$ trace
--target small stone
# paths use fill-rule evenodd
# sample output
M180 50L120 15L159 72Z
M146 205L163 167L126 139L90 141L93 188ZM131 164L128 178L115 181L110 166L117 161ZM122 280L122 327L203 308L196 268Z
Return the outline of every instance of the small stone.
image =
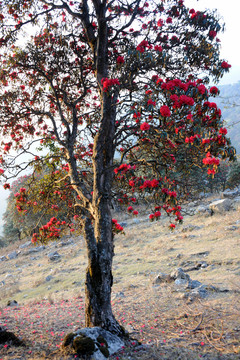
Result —
M7 255L7 258L10 260L17 258L17 257L19 253L16 251L14 251L10 253Z
M49 252L48 257L50 261L55 261L60 259L61 257L61 255L56 251L50 253Z
M22 249L29 247L32 243L30 242L32 241L29 241L25 242L26 243L20 245L19 248Z
M52 280L53 278L53 276L52 275L48 275L45 279L46 282L48 282Z

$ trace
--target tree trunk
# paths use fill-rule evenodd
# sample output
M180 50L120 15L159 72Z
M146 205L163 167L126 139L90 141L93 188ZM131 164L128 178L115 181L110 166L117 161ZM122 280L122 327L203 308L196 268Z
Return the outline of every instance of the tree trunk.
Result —
M101 219L101 214L97 220L96 218L95 228L95 232L92 226L90 218L85 220L85 224L84 233L87 245L88 253L88 266L86 272L85 295L85 326L90 327L98 326L118 335L123 336L124 334L123 328L117 322L112 312L111 301L111 290L113 282L112 271L113 245L113 240L112 231L108 228L107 221L108 214L105 214L104 219ZM105 241L96 241L96 236L100 233L104 237ZM105 204L101 204L102 210L103 210Z

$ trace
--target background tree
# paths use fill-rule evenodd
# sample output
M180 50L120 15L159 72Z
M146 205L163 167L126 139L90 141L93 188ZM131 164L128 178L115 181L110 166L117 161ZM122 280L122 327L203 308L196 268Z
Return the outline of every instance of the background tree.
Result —
M238 158L238 161L234 162L230 168L227 179L227 183L230 188L233 188L240 185L240 162Z
M192 163L207 166L209 174L214 174L219 163L219 157L235 157L222 124L221 113L215 104L208 101L209 94L216 95L219 89L213 87L208 91L205 85L209 79L197 80L190 73L211 74L217 79L231 67L227 62L219 59L219 43L215 35L222 29L214 14L187 9L182 0L157 1L109 1L103 0L61 1L1 1L1 67L0 124L3 137L1 162L3 178L8 179L17 175L29 166L33 167L32 182L36 182L36 174L47 164L52 167L49 182L41 193L43 206L53 209L56 204L56 195L65 201L74 219L71 229L81 228L85 238L88 255L88 265L86 273L86 326L100 326L119 334L123 332L111 310L112 264L114 251L113 234L123 230L111 214L111 201L114 196L133 213L138 214L133 208L138 193L140 197L151 194L154 213L149 216L151 220L160 218L160 207L178 221L182 220L177 198L176 184L170 175L176 173L176 166L188 167ZM47 224L41 227L33 236L33 242L58 238L66 223L53 216ZM34 206L34 188L29 187L16 194L18 210L26 213ZM20 39L25 28L34 32L22 46ZM121 154L121 158L114 161L114 156L117 149ZM182 157L177 164L178 153ZM36 149L38 141L42 145Z

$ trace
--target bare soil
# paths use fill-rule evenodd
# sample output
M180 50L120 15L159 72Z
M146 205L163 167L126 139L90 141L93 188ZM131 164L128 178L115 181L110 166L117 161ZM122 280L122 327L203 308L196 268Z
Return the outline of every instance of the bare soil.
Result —
M183 224L171 233L168 227L168 220L150 223L145 216L137 218L119 219L126 223L124 236L117 236L115 241L114 274L114 282L112 300L115 316L129 332L132 339L120 353L112 356L114 360L137 359L143 360L166 359L192 360L203 359L240 359L240 214L237 210L211 216L186 216ZM78 328L84 327L84 279L86 263L86 250L81 236L48 245L43 251L30 253L31 246L19 250L19 245L25 243L26 239L1 250L1 257L14 250L21 251L16 259L1 261L0 266L0 327L13 333L25 342L26 346L12 346L11 342L0 344L0 360L51 359L78 359L75 354L66 354L60 346L65 335ZM190 275L191 279L200 281L203 285L213 285L216 290L210 292L206 298L186 299L174 287L172 283L155 284L154 280L159 273L169 274L178 267L182 267ZM50 261L47 255L56 250L61 256L60 261ZM7 306L8 300L17 300L18 306ZM207 263L206 267L195 267L201 261Z

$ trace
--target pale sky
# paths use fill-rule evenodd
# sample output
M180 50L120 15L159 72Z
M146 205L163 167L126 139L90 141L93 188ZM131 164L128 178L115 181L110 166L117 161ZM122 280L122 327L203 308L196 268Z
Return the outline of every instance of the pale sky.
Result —
M217 9L219 14L223 19L226 25L225 29L225 33L220 33L219 36L222 45L221 56L222 58L232 65L229 73L225 75L219 84L224 84L235 83L240 81L240 52L239 39L240 33L239 26L240 0L185 0L184 3L191 8L193 8L196 10ZM4 190L0 184L0 235L1 233L1 217L5 210L6 204L6 199L8 195L8 192Z

